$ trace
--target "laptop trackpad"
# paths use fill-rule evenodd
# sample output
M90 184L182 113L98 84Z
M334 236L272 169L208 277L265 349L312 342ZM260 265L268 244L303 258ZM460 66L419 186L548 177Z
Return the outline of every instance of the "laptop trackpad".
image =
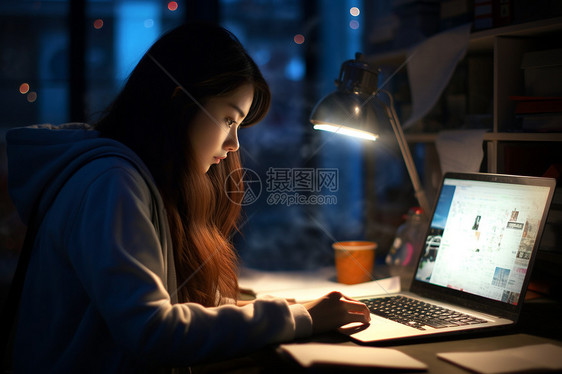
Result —
M346 325L341 327L338 331L344 334L363 341L376 340L383 340L401 337L406 337L410 336L423 335L424 331L419 330L415 328L407 326L379 316L371 314L371 322L367 325L356 323Z

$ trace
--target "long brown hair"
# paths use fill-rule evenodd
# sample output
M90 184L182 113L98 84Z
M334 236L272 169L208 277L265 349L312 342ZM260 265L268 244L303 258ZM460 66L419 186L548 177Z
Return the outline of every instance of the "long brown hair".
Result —
M130 147L141 157L151 172L163 198L171 231L178 284L178 300L196 302L208 306L217 305L221 297L236 298L238 287L236 274L237 256L229 238L236 228L240 214L242 193L228 195L226 191L233 191L241 186L242 172L238 152L230 152L229 157L213 167L205 174L198 171L188 135L188 129L195 115L209 98L229 94L247 82L254 86L254 96L250 110L241 126L249 126L258 122L268 113L271 99L269 88L257 66L234 35L218 25L203 23L190 23L179 27L166 34L153 45L132 72L126 84L103 118L95 126L102 136L115 139Z

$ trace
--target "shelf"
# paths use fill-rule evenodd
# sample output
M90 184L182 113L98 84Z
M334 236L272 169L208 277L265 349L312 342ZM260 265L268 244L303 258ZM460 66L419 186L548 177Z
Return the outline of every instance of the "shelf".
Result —
M562 17L556 17L537 21L530 22L478 31L471 33L468 48L469 52L489 51L493 49L495 37L501 36L504 37L526 37L535 36L550 32L558 31L562 31ZM375 65L392 66L398 66L406 59L409 48L404 48L381 53L366 57L367 61Z
M499 133L487 133L483 136L485 141L533 141L558 142L562 141L562 133L509 133L501 132Z
M562 133L496 133L490 132L484 134L483 139L485 141L512 141L533 142L537 141L542 142L562 142ZM416 134L404 134L408 143L432 143L436 141L438 134L436 133L420 133Z
M562 30L562 17L556 17L547 19L495 28L479 31L472 33L469 42L469 50L473 51L486 50L492 49L494 44L494 38L499 36L506 37L524 37L537 36L546 33Z
M470 35L467 48L467 65L460 75L479 74L470 91L467 83L466 90L466 97L490 99L492 106L491 116L493 120L491 127L483 135L484 150L486 157L485 171L493 173L498 172L522 173L527 176L536 173L542 173L549 163L562 161L559 150L562 139L562 132L547 133L537 132L516 132L521 128L515 117L515 104L509 96L522 95L525 91L524 75L521 69L521 61L525 53L537 50L553 48L562 48L562 17L555 17L546 19L473 32ZM409 49L402 49L366 57L368 62L390 71L399 69L406 70L403 63L407 60ZM428 145L431 150L439 135L438 133L405 133L407 143ZM487 104L485 108L478 108L466 113L486 113L489 109ZM432 170L425 172L431 174Z

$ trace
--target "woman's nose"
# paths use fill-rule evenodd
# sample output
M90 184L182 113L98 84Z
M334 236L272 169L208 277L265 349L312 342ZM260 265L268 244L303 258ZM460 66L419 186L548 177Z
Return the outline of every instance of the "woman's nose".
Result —
M237 126L236 128L232 127L234 128L230 129L229 133L226 139L225 140L223 147L224 149L230 152L233 152L239 149L239 144L237 132L238 130Z

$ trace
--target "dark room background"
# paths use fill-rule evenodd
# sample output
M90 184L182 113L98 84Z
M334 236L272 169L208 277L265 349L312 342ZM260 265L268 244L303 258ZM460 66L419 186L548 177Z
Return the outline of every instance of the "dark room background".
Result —
M363 204L363 144L359 141L313 132L307 118L316 101L332 90L342 62L354 58L355 52L362 51L368 32L368 18L375 14L381 16L391 11L391 1L377 1L365 8L361 0L329 1L271 0L170 1L156 0L21 1L6 0L0 4L0 98L1 105L0 126L3 132L12 127L41 123L94 122L120 89L129 72L149 45L166 31L189 19L204 19L219 22L238 37L258 64L272 89L273 103L270 113L260 125L240 132L241 152L245 167L260 180L261 194L245 206L241 225L243 233L235 238L243 263L249 266L267 269L313 268L330 264L333 258L330 245L333 240L360 239L365 236ZM0 229L2 252L9 257L4 269L10 269L12 254L17 253L23 230L6 194L6 165L2 160L2 219ZM281 189L279 178L295 173L317 177L323 169L334 178L330 187L310 186L299 189L290 183ZM309 199L297 203L285 200L296 194ZM321 196L312 201L309 195Z
M407 48L440 31L471 21L473 16L472 1L450 0L180 0L72 0L1 0L0 5L0 131L2 135L0 167L0 242L2 284L10 279L24 230L10 202L6 186L6 165L3 137L8 128L41 123L94 122L117 93L140 56L164 32L190 19L203 19L218 22L236 35L260 67L273 92L272 108L265 120L257 126L240 131L241 154L250 188L241 223L241 234L234 237L243 265L259 269L311 269L332 265L331 242L339 240L369 239L379 243L377 258L383 258L404 215L416 202L400 156L392 146L374 149L360 141L313 131L308 120L315 103L333 89L342 62L354 58L356 52L371 54ZM394 91L398 100L408 100L406 72L382 68L378 80L393 76L387 87ZM424 178L424 168L434 155L423 141L411 146L420 175ZM409 106L397 106L399 116L404 116Z

